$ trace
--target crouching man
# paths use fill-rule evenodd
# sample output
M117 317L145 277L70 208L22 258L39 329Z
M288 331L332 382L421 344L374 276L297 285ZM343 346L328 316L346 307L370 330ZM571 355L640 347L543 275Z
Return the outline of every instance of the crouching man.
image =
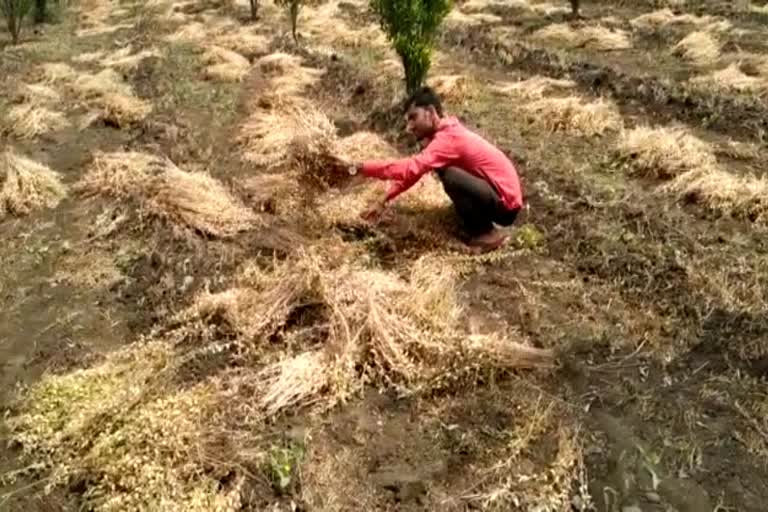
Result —
M512 226L523 204L522 190L516 168L503 152L477 134L464 127L456 117L444 116L439 96L426 86L410 96L405 105L406 111L407 130L421 142L422 152L408 158L382 161L368 161L351 164L350 172L393 182L385 196L375 203L373 207L364 213L365 218L372 221L377 220L391 201L418 182L421 177L431 171L435 171L454 206L467 237L465 241L473 250L483 252L494 250L501 246L506 238L494 225Z

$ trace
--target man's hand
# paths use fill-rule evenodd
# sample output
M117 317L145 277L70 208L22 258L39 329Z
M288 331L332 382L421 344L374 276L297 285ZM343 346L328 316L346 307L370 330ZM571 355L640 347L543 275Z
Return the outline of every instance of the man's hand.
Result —
M386 208L386 199L382 199L377 201L369 208L362 213L361 216L363 219L369 222L376 222L380 219Z

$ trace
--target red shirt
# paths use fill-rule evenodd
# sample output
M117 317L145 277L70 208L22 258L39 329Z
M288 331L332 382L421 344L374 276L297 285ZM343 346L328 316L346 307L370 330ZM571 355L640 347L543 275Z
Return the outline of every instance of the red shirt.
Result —
M477 134L464 127L455 117L446 117L441 120L434 136L420 153L412 157L394 160L364 162L361 171L365 176L394 181L387 194L387 201L391 200L414 185L425 174L433 170L448 167L458 167L487 181L498 193L503 204L510 210L519 209L523 204L522 192L517 170L504 153Z

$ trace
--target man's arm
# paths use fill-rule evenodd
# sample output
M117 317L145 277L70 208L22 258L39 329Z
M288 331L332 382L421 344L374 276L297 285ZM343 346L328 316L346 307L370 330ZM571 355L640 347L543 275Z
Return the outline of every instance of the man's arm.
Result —
M393 160L376 160L364 162L358 167L361 173L366 176L386 180L391 180L395 182L389 189L385 201L391 200L417 183L422 176L431 170L450 166L458 156L454 146L450 141L449 137L438 134L420 153L408 158Z

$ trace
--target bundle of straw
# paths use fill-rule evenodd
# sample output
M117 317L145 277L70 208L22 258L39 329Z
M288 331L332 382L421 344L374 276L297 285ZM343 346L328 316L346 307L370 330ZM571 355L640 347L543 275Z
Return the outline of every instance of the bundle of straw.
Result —
M179 169L168 159L138 152L118 152L114 153L97 153L93 163L78 185L79 190L86 193L94 193L136 201L154 216L166 219L176 225L220 237L228 237L253 227L257 220L253 211L247 208L218 181L206 174L185 172Z
M15 215L25 215L37 209L56 207L67 194L67 189L62 183L58 174L44 165L17 154L12 150L6 150L0 159L0 220L8 213Z

